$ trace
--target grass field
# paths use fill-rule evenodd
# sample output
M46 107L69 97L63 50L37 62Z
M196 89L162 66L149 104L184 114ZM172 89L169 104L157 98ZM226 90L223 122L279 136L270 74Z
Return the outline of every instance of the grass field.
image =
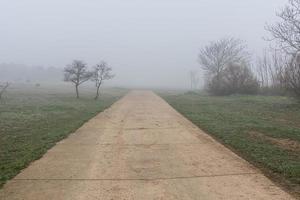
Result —
M30 162L39 158L50 148L57 142L62 139L82 125L86 121L94 116L99 112L108 107L119 98L127 92L127 90L114 88L105 90L98 101L93 100L94 91L87 89L83 89L81 96L83 97L78 100L74 98L74 92L72 87L60 86L46 86L37 87L28 84L24 86L11 85L5 97L0 103L0 188L9 179L13 177L22 169L27 166Z
M210 96L193 93L166 93L158 92L168 103L202 129L255 165L259 167L269 176L298 196L300 196L300 103L293 99L287 97L271 96L239 96L217 97Z

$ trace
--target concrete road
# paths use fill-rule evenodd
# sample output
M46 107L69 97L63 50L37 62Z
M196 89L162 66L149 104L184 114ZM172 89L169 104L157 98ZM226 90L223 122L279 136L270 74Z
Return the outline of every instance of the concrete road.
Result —
M51 149L39 160L35 161L12 180L8 182L0 192L0 199L9 200L132 200L214 200L218 199L239 200L247 199L260 200L287 200L293 198L274 184L256 169L244 160L214 140L178 113L163 100L152 92L146 91L133 91L117 102L113 106L89 121L74 133Z

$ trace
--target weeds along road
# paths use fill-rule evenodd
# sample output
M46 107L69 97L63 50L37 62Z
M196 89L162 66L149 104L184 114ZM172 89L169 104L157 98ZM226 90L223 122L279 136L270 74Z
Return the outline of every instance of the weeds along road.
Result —
M26 200L76 200L80 199L123 200L201 200L221 199L236 200L248 199L263 200L269 199L276 200L294 199L288 194L275 185L255 168L207 135L178 113L159 97L150 91L133 91L117 102L113 106L92 119L74 133L51 149L39 160L35 161L12 180L8 182L0 192L0 200L15 200L19 199Z

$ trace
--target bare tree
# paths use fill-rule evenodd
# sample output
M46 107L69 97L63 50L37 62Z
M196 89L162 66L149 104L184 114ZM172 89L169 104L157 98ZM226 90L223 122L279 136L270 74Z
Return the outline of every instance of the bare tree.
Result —
M87 81L91 78L92 74L92 73L88 71L87 65L82 61L78 60L74 60L72 63L72 64L66 66L64 70L64 81L68 82L72 82L75 86L76 93L76 97L79 98L79 85Z
M274 24L266 26L266 30L270 32L273 37L269 40L274 40L278 43L280 50L286 53L286 57L284 61L283 67L276 69L282 73L279 79L282 83L284 83L287 90L291 91L298 96L300 96L300 35L300 0L289 0L287 5L282 9L275 14L280 18L278 22Z
M265 50L262 56L263 57L258 57L256 65L256 74L260 84L261 90L262 93L268 94L281 95L285 94L286 90L286 79L285 72L288 65L290 65L289 59L287 58L286 54L281 51L270 49L269 51Z
M296 96L300 97L300 52L298 52L295 56L291 64L286 67L285 74L285 80L288 91L289 90L295 94Z
M112 68L108 66L106 62L102 61L94 67L94 71L93 73L92 80L95 81L96 90L96 94L95 99L98 99L100 94L100 88L103 82L103 81L108 80L113 78L114 76L115 75L111 74Z
M269 87L271 83L270 80L270 72L273 72L272 67L272 62L269 56L269 55L266 50L265 50L262 56L263 57L258 57L257 60L256 67L257 75L260 85L262 88Z
M278 42L280 49L284 50L287 54L292 54L300 50L300 0L289 0L287 5L280 11L275 14L281 19L278 22L270 25L266 25L265 29L270 32L272 36L273 37L268 40L274 40Z
M199 83L199 79L198 74L196 70L191 70L189 76L190 74L190 78L191 90L193 90L197 89Z
M273 65L273 73L272 71L273 83L272 81L273 86L279 87L282 90L285 86L285 81L286 83L285 76L285 71L286 67L290 65L289 59L287 56L287 55L282 54L280 51L278 52L275 50L272 55Z
M237 63L246 62L249 58L249 54L246 49L247 47L243 41L238 39L232 38L223 38L223 39L216 41L210 42L210 44L201 49L199 55L199 62L203 70L204 70L210 74L217 75L221 72L223 71L227 64L232 63Z
M0 101L2 99L3 95L7 89L10 85L10 84L11 83L7 82L3 84L0 84Z
M199 62L202 68L206 73L206 77L208 81L213 79L214 85L215 90L221 90L221 79L222 73L230 63L248 63L249 57L250 59L250 54L248 53L246 44L241 40L229 37L230 38L224 38L220 40L212 42L207 46L203 47L200 51L199 56Z
M291 91L298 95L300 95L299 91L300 87L297 83L300 83L300 75L297 74L300 73L299 64L297 62L298 53L296 53L300 51L300 0L289 0L287 5L282 9L275 14L279 17L279 21L271 25L267 25L266 30L270 32L272 36L271 40L275 40L279 47L279 49L286 53L289 61L288 62L286 58L284 62L280 64L283 66L278 66L274 68L277 72L277 79L281 84L284 83L286 88Z

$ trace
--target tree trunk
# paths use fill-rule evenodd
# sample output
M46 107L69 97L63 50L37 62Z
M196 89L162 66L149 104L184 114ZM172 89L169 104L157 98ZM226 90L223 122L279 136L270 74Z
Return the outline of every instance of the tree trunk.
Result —
M98 99L100 94L99 89L100 91L100 86L101 85L97 86L97 90L95 98L96 101Z
M79 94L78 85L75 85L76 91L76 98L79 99Z
M96 87L97 87L97 89L95 99L96 101L99 97L100 93L100 87L102 83L102 80L100 80Z
M217 83L216 88L218 89L216 89L218 94L220 94L220 90L221 82L220 84L221 80L221 74L219 71L216 76L217 76Z
M5 84L7 85L4 85L0 92L0 100L1 100L4 93L9 86L11 84L7 83Z
M2 96L4 92L4 90L3 90L1 91L0 92L0 101L2 98Z

